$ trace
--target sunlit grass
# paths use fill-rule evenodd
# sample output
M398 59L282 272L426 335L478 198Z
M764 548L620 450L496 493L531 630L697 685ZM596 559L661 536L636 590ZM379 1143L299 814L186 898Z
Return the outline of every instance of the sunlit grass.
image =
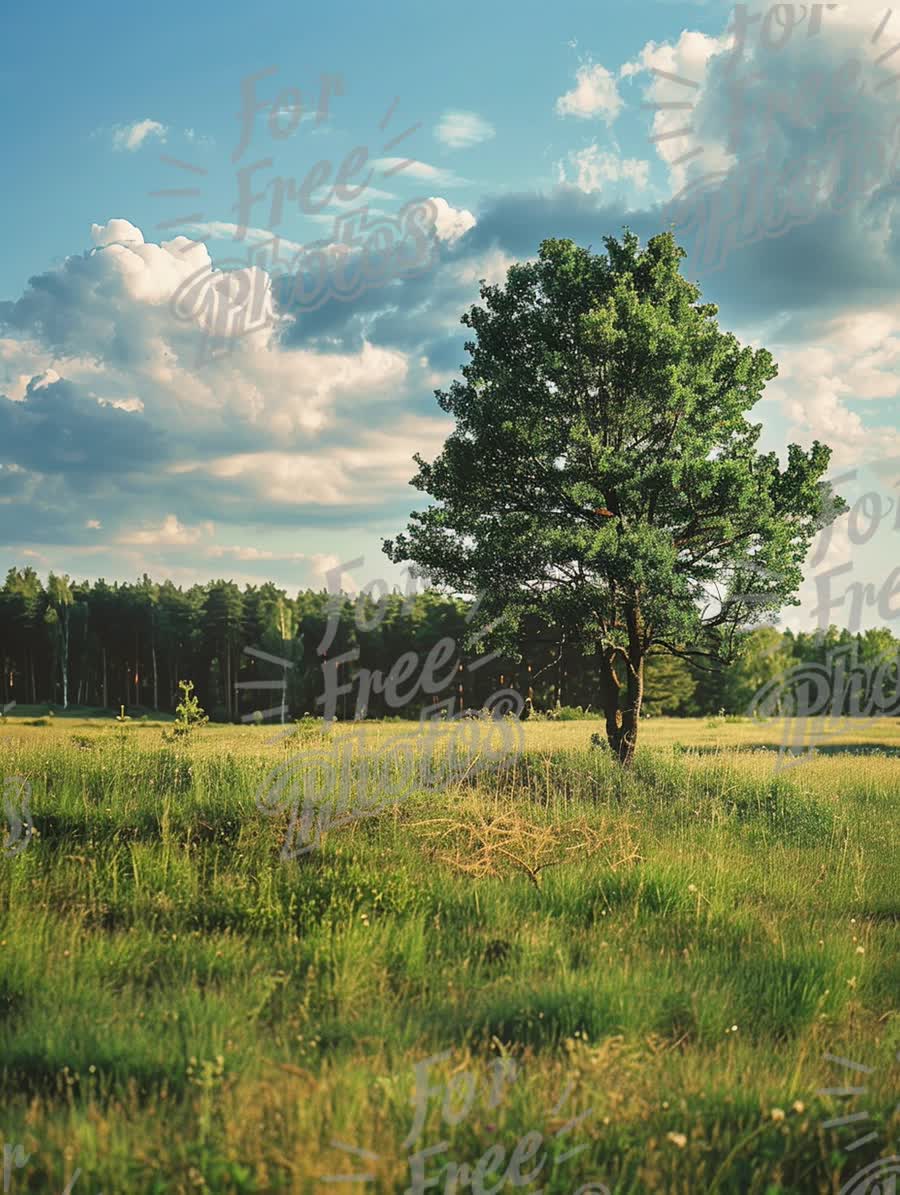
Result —
M471 1165L497 1144L484 1189L496 1188L518 1140L531 1131L544 1134L542 1171L523 1189L565 1193L593 1180L616 1192L833 1192L879 1153L897 1152L897 819L900 790L900 725L894 720L846 728L806 763L777 767L782 726L720 720L650 720L630 775L588 744L599 723L534 724L525 728L526 752L507 767L386 802L379 814L327 832L321 848L292 861L279 857L289 815L257 808L268 772L298 751L276 739L277 727L210 727L186 745L163 742L161 726L53 719L44 727L9 718L0 729L3 772L29 778L35 838L20 855L0 858L0 1045L4 1144L22 1143L29 1158L10 1190L61 1191L78 1167L77 1192L322 1191L322 1176L356 1172L375 1176L350 1190L404 1191L412 1184L409 1152L448 1142L427 1164L431 1176L450 1160ZM425 1127L410 1146L416 1062L445 1051L429 1073L434 1088L467 1070L476 1082L467 1113L442 1117L440 1095L429 1100ZM516 1058L521 1074L492 1105L489 1067L498 1056ZM374 748L416 733L415 723L368 726ZM872 1119L825 1129L828 1118L862 1110ZM815 1092L850 1083L867 1089L845 1099ZM876 1068L855 1077L825 1054ZM586 1119L558 1140L552 1133L589 1108ZM551 1169L564 1145L588 1148ZM332 1145L335 1140L378 1156L366 1160ZM877 1136L853 1151L845 1147L870 1131Z

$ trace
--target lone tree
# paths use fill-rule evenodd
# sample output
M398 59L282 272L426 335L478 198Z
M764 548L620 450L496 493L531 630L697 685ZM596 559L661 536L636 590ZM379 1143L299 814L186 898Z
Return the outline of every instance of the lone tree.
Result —
M480 619L501 618L509 644L525 615L538 613L566 640L597 654L608 743L623 765L634 759L647 655L664 651L709 668L733 660L743 629L796 600L802 565L815 532L848 508L823 480L831 450L817 441L808 453L790 444L786 468L756 447L762 429L745 418L777 371L769 351L741 346L733 335L719 330L716 305L701 302L699 289L679 274L683 251L669 232L652 238L645 249L627 228L621 241L604 237L605 255L556 238L542 242L537 262L511 266L504 286L481 284L482 302L461 317L476 339L465 344L471 359L447 391L435 391L440 406L458 423L433 464L420 458L413 484L437 502L412 516L406 532L383 546L393 562L412 561L438 584L481 596Z

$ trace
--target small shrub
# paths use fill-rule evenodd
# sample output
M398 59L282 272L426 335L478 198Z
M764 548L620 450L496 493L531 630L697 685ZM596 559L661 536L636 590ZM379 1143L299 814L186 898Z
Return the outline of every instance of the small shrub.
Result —
M555 712L557 721L572 721L589 719L594 717L589 708L586 710L580 705L575 707L569 706L558 706Z
M194 730L207 724L209 719L199 704L198 700L193 694L194 685L192 681L179 681L179 687L182 691L182 699L176 708L176 721L170 732L163 732L163 738L167 741L189 738Z
M293 729L285 738L285 746L292 746L298 743L303 744L319 742L328 736L328 731L325 726L324 719L316 717L310 714L305 714L295 720Z

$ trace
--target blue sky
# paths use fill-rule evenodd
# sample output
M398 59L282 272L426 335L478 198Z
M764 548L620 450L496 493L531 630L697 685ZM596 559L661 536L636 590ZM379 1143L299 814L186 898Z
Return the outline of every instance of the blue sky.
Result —
M675 217L684 227L685 267L739 338L771 348L783 370L758 410L768 448L821 438L835 447L835 474L857 471L843 488L849 498L878 493L885 513L837 533L811 572L794 625L809 625L821 571L850 560L840 593L852 582L883 587L898 556L894 516L886 513L900 475L898 254L894 169L896 88L887 82L896 65L876 58L900 39L900 15L872 41L886 10L866 0L827 11L816 34L799 25L781 46L775 24L748 37L739 143L730 142L736 110L727 75L733 10L723 3L493 2L442 9L420 5L156 4L152 13L54 5L51 26L21 5L6 18L10 55L0 69L7 185L0 199L5 234L0 264L0 566L27 563L80 576L272 579L292 588L319 583L335 562L365 556L355 581L397 575L380 554L380 538L397 532L421 497L407 485L414 451L433 456L449 429L432 397L464 360L459 316L477 297L478 278L501 280L509 263L533 255L543 236L565 235L598 247L627 222L646 238ZM265 257L245 277L269 320L210 360L203 318L177 315L172 303L196 270L236 267L277 234L285 260L312 242L338 239L336 219L363 206L387 229L410 201L429 202L429 264L423 273L384 281L347 300L334 290L316 310L297 310ZM785 210L794 199L793 226L748 235L717 261L709 222L731 194L743 197L761 177ZM301 182L319 161L329 174L304 211L289 201L276 228L271 203L276 178ZM249 179L267 195L252 206L247 238L235 239L241 168L270 157ZM358 199L341 203L331 188L342 161L362 146L365 161L348 180L372 175ZM247 79L257 80L252 139L236 162ZM899 598L863 609L862 626L900 616ZM703 179L707 198L679 208L671 199ZM815 186L803 192L794 163L815 162ZM316 120L323 75L334 80L326 118ZM874 146L872 163L848 157L847 143ZM853 57L861 60L861 81L840 73Z

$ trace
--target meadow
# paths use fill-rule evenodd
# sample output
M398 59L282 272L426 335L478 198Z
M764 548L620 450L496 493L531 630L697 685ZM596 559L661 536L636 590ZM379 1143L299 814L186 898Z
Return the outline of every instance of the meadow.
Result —
M736 719L648 719L630 772L588 745L600 723L526 723L523 754L437 789L414 791L377 814L329 831L321 848L291 860L280 857L289 815L258 809L256 797L270 769L316 742L276 738L273 726L209 726L171 742L165 723L25 716L0 724L1 776L28 779L34 836L23 851L0 855L0 1073L5 1191L85 1195L350 1191L508 1191L777 1195L838 1192L878 1157L897 1153L900 1032L897 827L900 808L900 720L858 721L794 768L776 767L783 725ZM401 724L372 724L373 744L405 731Z

